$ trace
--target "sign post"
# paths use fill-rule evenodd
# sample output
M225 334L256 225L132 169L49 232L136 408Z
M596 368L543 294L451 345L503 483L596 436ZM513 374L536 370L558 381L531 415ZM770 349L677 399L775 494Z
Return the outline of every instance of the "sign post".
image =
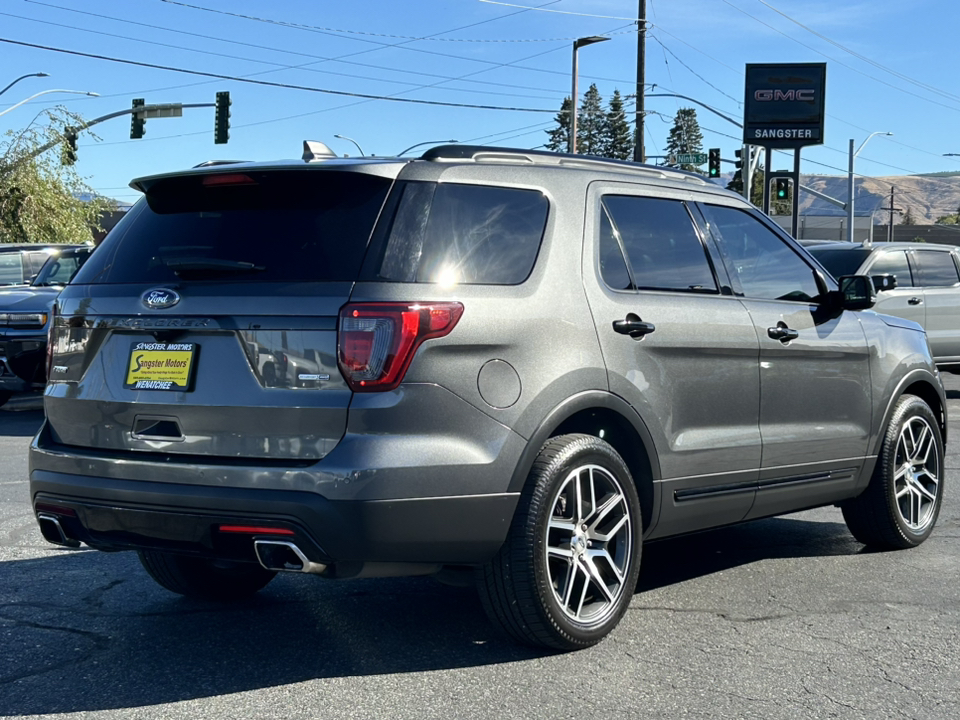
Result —
M799 63L795 64L746 64L743 144L762 146L766 151L766 174L763 192L763 211L770 213L770 182L777 177L790 177L793 181L792 234L795 238L798 230L799 206L797 200L800 183L799 171L801 147L822 144L824 132L826 63ZM792 172L772 173L772 152L775 148L794 149L794 168Z

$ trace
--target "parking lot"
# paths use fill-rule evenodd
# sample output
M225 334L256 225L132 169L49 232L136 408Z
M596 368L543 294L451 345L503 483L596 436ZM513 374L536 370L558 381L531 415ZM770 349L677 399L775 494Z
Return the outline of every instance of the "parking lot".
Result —
M916 550L868 554L847 532L838 509L826 508L646 545L638 591L621 625L601 645L578 653L554 654L521 648L501 637L488 621L473 590L444 586L431 579L325 581L305 576L281 576L251 601L225 607L185 600L164 591L147 577L133 554L62 550L42 542L28 502L26 448L43 417L35 402L14 401L0 417L0 716L65 715L129 718L224 717L268 718L635 717L749 718L864 717L950 718L960 715L960 494L954 486L960 464L960 378L946 375L951 418L945 499L934 536Z

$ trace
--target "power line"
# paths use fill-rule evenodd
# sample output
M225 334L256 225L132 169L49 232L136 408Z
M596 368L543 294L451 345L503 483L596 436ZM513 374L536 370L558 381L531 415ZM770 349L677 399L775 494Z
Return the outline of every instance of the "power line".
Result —
M645 19L640 18L636 18L583 13L569 11L553 10L537 7L501 2L497 0L478 0L483 3L516 8L522 8L526 10L538 10L544 12L595 18L606 19L627 20L634 23L645 22ZM165 2L169 2L173 0L162 0Z
M684 67L695 76L714 90L737 103L738 107L742 107L742 102L722 90L699 74L680 58L655 35L651 34L651 36L657 43L661 45L662 49L667 52Z
M0 42L15 45L117 63L232 81L273 87L372 100L380 100L437 106L522 112L549 113L556 111L547 109L498 106L447 102L359 93L286 83L282 83L196 70L94 54L14 40L0 37Z

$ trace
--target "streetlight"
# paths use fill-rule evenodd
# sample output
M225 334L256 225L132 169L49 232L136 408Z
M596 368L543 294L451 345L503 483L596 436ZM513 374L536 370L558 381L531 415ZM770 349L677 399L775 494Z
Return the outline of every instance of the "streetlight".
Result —
M943 153L944 156L960 156L960 153Z
M569 147L569 152L574 155L577 151L576 149L577 143L577 115L578 93L578 52L579 48L589 45L609 40L609 37L597 36L592 36L577 39L573 43L572 80L571 117L569 126L570 130Z
M893 132L876 131L867 136L867 137L856 151L854 151L854 139L850 139L849 144L848 194L847 213L848 226L847 231L847 238L849 242L854 243L854 209L855 187L854 164L856 158L870 139L875 135L881 135L892 136Z
M2 90L0 90L0 95L6 92L11 87L18 82L26 78L31 77L46 77L50 76L46 73L41 72L37 73L32 73L24 75L16 79L10 83Z
M37 93L19 102L0 112L0 117L35 98L48 93L61 93L78 94L93 97L99 97L99 94L94 92L78 91L59 89L52 89Z
M434 145L444 143L457 143L460 141L451 139L449 140L445 140L429 141L418 143L409 147L403 151L397 154L396 157L400 157L408 152L413 149L425 145Z
M361 156L362 157L366 157L362 150L358 143L353 139L349 137L338 134L334 134L334 137L346 140L354 144L357 148Z

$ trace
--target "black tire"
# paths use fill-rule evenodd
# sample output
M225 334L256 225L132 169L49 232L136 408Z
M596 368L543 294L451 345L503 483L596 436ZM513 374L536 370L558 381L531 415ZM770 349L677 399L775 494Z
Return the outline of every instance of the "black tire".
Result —
M0 390L0 408L12 397L13 393L9 391Z
M505 543L496 556L478 570L478 587L483 604L490 618L515 640L528 645L571 651L596 644L615 628L625 612L634 593L640 566L642 535L642 519L636 486L625 463L612 447L594 436L571 434L550 439L541 450L531 469ZM584 479L593 490L593 496L582 491Z
M138 551L140 562L152 578L161 586L175 593L190 597L212 600L229 601L245 598L265 587L277 574L253 563L219 561L154 551Z
M886 431L870 484L861 495L840 505L846 524L856 539L868 546L878 549L902 549L918 546L930 535L936 523L943 497L944 445L938 422L929 406L918 396L903 395L897 403Z

